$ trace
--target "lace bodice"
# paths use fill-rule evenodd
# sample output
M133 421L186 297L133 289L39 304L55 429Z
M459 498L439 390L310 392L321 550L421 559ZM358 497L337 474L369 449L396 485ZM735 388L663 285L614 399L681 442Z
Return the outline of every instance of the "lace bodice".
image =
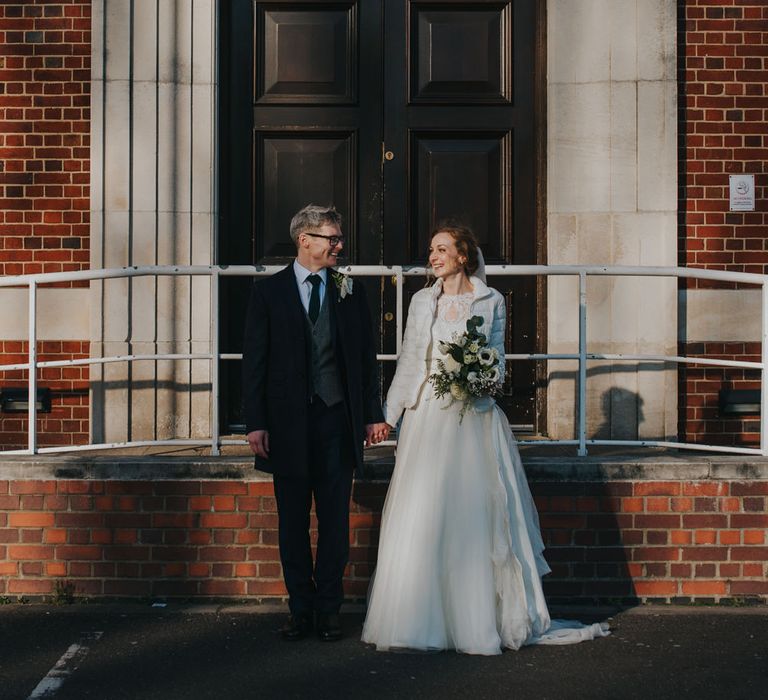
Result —
M437 320L451 325L460 324L464 327L469 315L470 308L473 297L473 293L469 292L464 294L454 295L441 294L437 303Z
M438 299L436 317L432 326L432 331L430 351L428 357L428 361L431 370L436 368L435 361L443 357L438 348L438 342L443 341L450 341L454 333L463 333L466 329L466 322L470 316L470 309L473 297L473 292L456 295L448 295L442 294Z

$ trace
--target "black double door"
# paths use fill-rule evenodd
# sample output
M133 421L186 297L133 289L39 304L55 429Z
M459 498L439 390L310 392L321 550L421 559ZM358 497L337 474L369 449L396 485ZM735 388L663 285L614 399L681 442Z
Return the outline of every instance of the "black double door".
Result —
M538 0L422 0L270 1L233 0L221 4L220 191L219 262L223 264L280 264L292 259L295 251L287 232L292 215L306 203L333 203L344 216L345 264L424 265L430 229L447 216L468 223L478 235L487 263L531 264L538 261L536 99ZM495 277L489 281L506 295L508 310L507 348L514 352L534 352L537 342L537 296L535 279ZM503 401L512 424L535 425L536 370L530 361L512 364ZM221 351L239 353L248 283L229 278L222 283ZM394 288L389 278L366 278L385 353L394 351ZM240 423L239 362L222 364L223 387L222 412L225 430L236 430ZM406 299L424 283L421 279L408 284ZM385 384L393 369L391 362L384 364Z

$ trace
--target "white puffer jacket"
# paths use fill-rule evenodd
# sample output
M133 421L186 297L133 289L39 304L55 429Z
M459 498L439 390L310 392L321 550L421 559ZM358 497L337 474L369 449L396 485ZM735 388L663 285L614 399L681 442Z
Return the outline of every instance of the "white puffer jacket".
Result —
M428 376L427 360L431 342L431 329L436 316L437 301L442 291L442 281L438 279L433 286L421 290L413 296L408 313L406 328L394 378L388 392L385 407L386 423L395 426L403 411L415 405L421 388ZM496 290L489 287L477 277L470 277L474 292L469 315L481 316L484 322L478 330L487 337L490 346L496 348L500 357L499 369L503 381L504 373L504 334L506 315L504 297Z

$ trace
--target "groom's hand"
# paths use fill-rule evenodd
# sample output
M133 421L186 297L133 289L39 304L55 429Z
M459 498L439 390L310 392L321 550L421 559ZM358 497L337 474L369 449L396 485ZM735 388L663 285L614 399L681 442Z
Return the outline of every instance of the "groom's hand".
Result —
M387 423L383 422L382 423L368 424L365 425L365 447L369 447L385 440L389 436L390 427Z
M251 449L254 454L265 459L268 459L269 447L269 435L267 430L256 430L247 434L246 438Z

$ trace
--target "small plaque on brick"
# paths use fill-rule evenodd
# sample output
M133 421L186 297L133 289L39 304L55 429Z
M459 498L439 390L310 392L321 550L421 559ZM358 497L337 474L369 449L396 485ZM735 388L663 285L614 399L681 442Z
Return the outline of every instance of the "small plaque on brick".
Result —
M737 174L729 176L730 192L730 211L755 211L755 179L753 174Z

